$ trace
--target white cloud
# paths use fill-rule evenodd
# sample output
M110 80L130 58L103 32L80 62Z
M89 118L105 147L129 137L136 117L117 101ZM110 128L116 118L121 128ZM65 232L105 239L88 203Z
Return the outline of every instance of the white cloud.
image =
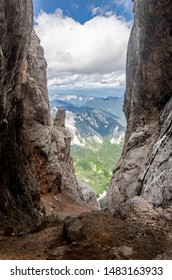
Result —
M102 8L93 6L91 7L90 8L90 9L92 13L93 16L103 12L105 11L102 11Z
M69 17L63 16L62 11L58 9L54 14L48 14L43 12L38 16L37 21L36 31L40 39L45 51L45 56L48 63L48 84L50 87L55 86L67 88L113 87L120 87L125 85L125 71L126 51L130 30L129 25L121 18L115 16L110 13L105 16L97 16L83 24L83 25Z
M72 89L79 88L83 88L81 89L88 88L88 89L95 88L109 88L111 87L116 88L120 88L125 86L125 74L121 71L117 72L115 72L104 74L100 73L86 74L72 74L60 76L57 76L51 79L49 79L48 84L49 87L54 87L56 86L60 88Z
M114 12L110 10L110 6L108 5L101 7L97 7L93 5L89 7L89 9L91 12L92 16L97 16L95 15L104 16L108 16L106 17L113 15L114 13Z

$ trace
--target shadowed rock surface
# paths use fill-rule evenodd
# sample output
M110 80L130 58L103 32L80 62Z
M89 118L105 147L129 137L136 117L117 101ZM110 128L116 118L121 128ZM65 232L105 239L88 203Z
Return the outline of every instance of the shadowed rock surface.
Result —
M172 84L171 80L172 66L172 38L171 33L172 11L172 2L168 0L166 1L148 1L134 0L134 9L135 19L128 46L127 61L127 85L125 95L125 100L124 109L127 120L127 128L124 147L122 156L115 169L107 195L106 205L113 213L126 201L136 196L140 196L152 204L156 207L166 207L170 205L172 201L172 141L171 137L172 133Z
M45 195L49 193L53 195L59 194L72 201L77 203L81 203L85 201L78 183L75 176L72 160L70 156L70 148L71 136L64 126L64 110L58 110L54 123L51 118L47 90L46 69L47 65L44 56L44 51L40 45L40 41L33 30L33 13L31 0L20 1L10 1L7 5L7 1L0 0L0 39L1 37L0 49L0 143L0 217L2 224L5 223L29 230L42 222L45 212L44 206L40 199L40 194Z
M67 260L105 260L109 259L114 260L119 259L128 260L145 259L149 260L159 258L157 259L170 258L172 253L167 251L172 245L172 237L171 232L172 226L172 222L162 219L162 215L156 215L152 213L148 213L139 219L139 212L132 215L126 220L112 218L112 215L106 213L101 211L95 211L91 213L83 213L75 218L70 217L63 221L57 223L52 227L45 228L41 231L20 237L13 236L9 237L3 237L0 230L0 259L20 259Z
M0 0L0 36L1 40L0 47L0 218L3 222L7 218L9 222L16 223L29 228L41 221L42 217L42 206L40 202L40 191L37 187L37 182L35 178L35 170L32 161L32 152L31 148L28 144L28 138L24 130L24 100L25 90L22 81L21 69L24 61L28 53L31 38L32 26L32 1L28 0L24 1L10 1Z

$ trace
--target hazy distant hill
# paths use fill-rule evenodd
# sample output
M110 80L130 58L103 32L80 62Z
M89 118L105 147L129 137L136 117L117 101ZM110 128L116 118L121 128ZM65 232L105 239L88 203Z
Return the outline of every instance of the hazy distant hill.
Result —
M50 103L53 104L53 103L58 105L59 102L59 105L61 100L62 103L61 104L65 106L69 105L80 106L84 105L85 103L95 98L93 97L86 96L74 95L76 94L68 95L69 94L64 95L56 94L56 96L55 97L50 99ZM64 105L63 103L64 101Z
M124 98L120 97L113 97L109 96L111 97L101 98L100 97L94 98L83 105L84 106L90 107L93 108L98 108L102 110L110 113L119 117L121 120L118 121L125 125L125 119L123 111L123 106Z
M50 101L51 108L54 107L58 108L66 106L71 106L71 104L62 100L58 99L53 99L55 100Z

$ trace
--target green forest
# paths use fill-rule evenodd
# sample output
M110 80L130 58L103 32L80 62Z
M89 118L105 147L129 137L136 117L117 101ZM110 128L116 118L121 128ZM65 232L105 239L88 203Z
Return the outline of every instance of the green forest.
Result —
M77 178L79 180L93 188L98 196L106 190L109 184L112 175L112 171L121 155L123 146L123 141L119 144L111 144L109 139L104 139L102 145L96 142L91 144L93 145L89 149L88 146L85 147L73 145L71 148L71 153L74 161L74 165Z

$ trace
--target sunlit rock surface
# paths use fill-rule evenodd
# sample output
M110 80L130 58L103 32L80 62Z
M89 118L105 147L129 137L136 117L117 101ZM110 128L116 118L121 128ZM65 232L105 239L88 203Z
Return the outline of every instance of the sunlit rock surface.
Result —
M115 169L107 195L106 204L109 209L113 212L124 202L136 196L141 196L148 202L152 203L156 207L160 206L165 207L171 204L172 198L172 141L171 137L172 131L172 85L171 81L172 65L172 33L171 29L172 13L172 1L148 1L134 0L134 9L135 19L128 46L127 61L127 85L125 95L124 109L127 120L127 128L124 147L122 156Z

